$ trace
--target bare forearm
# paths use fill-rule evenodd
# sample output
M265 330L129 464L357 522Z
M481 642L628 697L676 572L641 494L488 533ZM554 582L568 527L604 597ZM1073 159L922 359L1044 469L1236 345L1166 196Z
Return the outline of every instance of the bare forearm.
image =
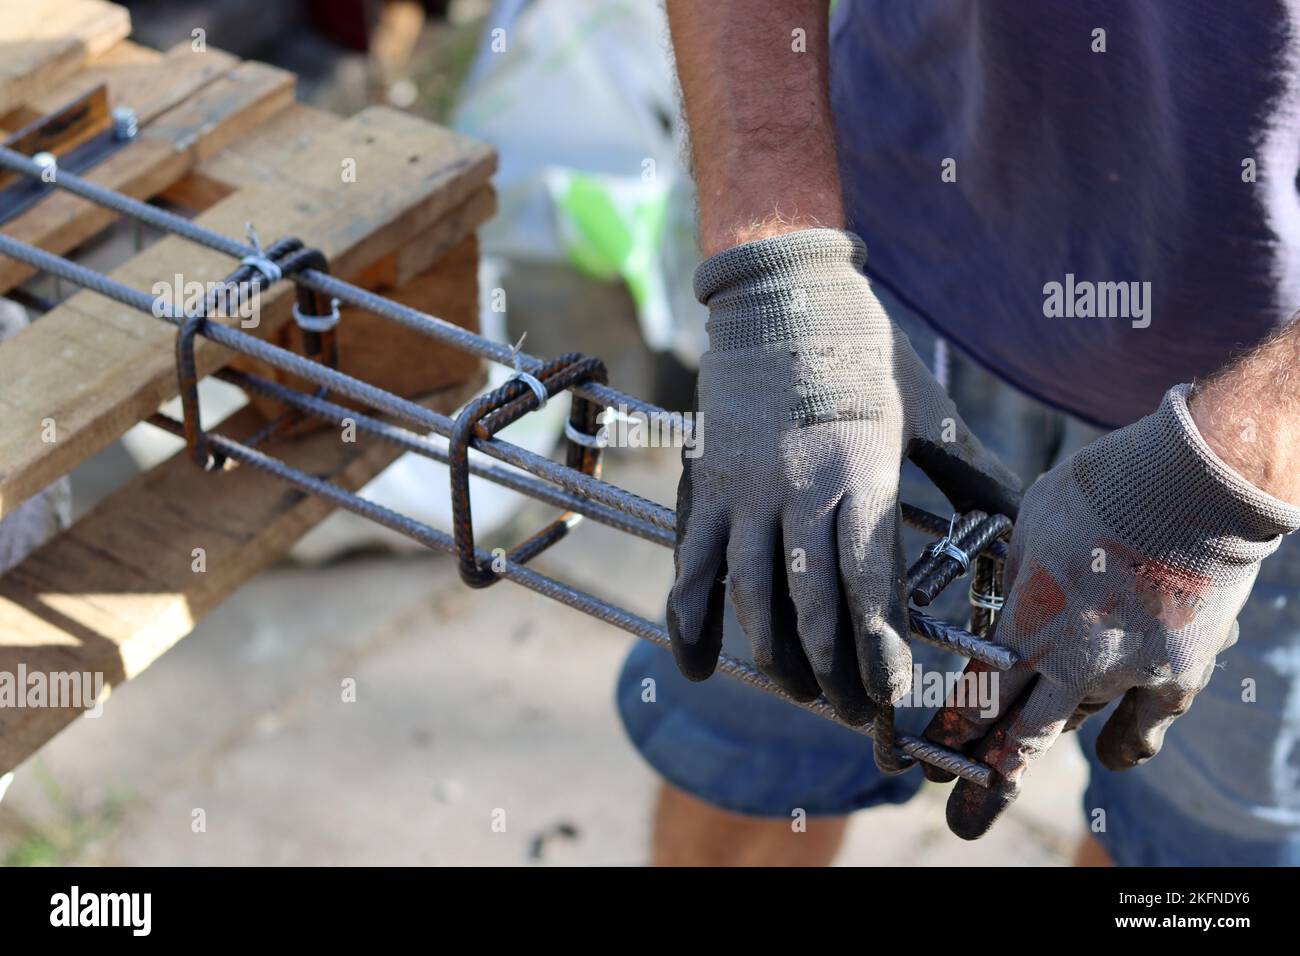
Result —
M1284 501L1300 504L1300 320L1294 320L1286 329L1209 379L1198 383L1189 407L1200 433L1220 458L1258 488Z
M828 0L667 0L669 21L691 137L693 164L699 195L701 247L706 257L741 242L814 226L843 227L844 217L828 91Z

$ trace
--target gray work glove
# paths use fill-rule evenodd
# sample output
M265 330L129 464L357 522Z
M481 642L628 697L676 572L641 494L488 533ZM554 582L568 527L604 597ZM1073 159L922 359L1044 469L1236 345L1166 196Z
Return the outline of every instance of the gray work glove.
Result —
M1012 539L1003 581L1010 587L1005 610L996 627L996 640L1018 653L1022 664L999 676L997 714L981 717L978 706L949 707L936 716L925 736L985 760L998 772L991 790L960 780L948 802L948 824L957 835L971 840L983 834L1018 794L1025 771L1066 731L1122 695L1122 700L1097 739L1097 756L1112 771L1134 767L1158 753L1167 729L1211 679L1217 655L1237 641L1236 618L1252 588L1261 561L1278 547L1281 535L1300 528L1300 509L1259 491L1222 463L1204 443L1186 407L1190 386L1171 388L1155 413L1095 441L1040 478L1026 494ZM945 774L926 767L927 777L943 779Z
M1015 516L1019 481L971 436L950 400L882 309L862 274L866 248L855 234L815 228L750 243L720 253L701 264L695 278L696 296L709 307L710 350L702 357L697 393L701 423L697 458L684 452L677 513L676 580L668 600L668 623L677 665L693 681L713 673L722 644L725 579L729 577L735 606L758 667L799 701L824 693L841 717L857 723L872 719L876 702L895 702L910 686L911 670L897 491L904 455L921 465L959 510L978 509Z

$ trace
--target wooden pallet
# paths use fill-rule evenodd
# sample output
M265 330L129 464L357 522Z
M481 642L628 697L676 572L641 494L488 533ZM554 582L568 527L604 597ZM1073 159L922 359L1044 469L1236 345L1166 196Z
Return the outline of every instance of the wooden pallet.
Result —
M188 43L161 54L130 42L127 11L100 0L0 0L0 139L105 83L111 105L134 106L142 128L139 137L84 176L137 198L161 197L193 210L199 223L240 239L251 220L266 243L291 234L326 253L333 273L471 329L477 324L476 228L494 212L492 151L480 143L399 112L376 106L345 120L294 102L292 74L212 49L194 51ZM0 673L100 672L107 689L131 678L192 630L199 619L328 514L329 507L249 468L206 475L179 455L129 483L0 579ZM176 394L172 327L92 293L81 291L0 346L0 517L124 434ZM342 369L449 412L483 382L482 363L380 320L345 309L341 337ZM345 442L331 429L264 445L269 453L352 490L359 487L396 459L389 446ZM7 235L67 255L112 224L114 215L66 193L57 193L0 227ZM218 281L235 267L229 258L170 236L143 250L110 274L144 291L159 280ZM80 713L74 709L0 707L0 774L16 766ZM258 335L293 345L292 288L284 282L262 295ZM265 421L264 411L250 405L215 430L243 438ZM235 356L202 339L196 351L201 374L210 374ZM0 256L0 296L31 275L29 268ZM194 572L196 547L204 550L206 571ZM52 419L56 441L41 440Z

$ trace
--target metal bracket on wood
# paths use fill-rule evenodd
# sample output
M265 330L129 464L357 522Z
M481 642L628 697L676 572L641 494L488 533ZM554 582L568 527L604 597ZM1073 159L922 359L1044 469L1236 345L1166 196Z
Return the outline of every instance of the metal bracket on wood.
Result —
M0 225L14 218L54 191L57 178L61 170L80 174L91 169L139 136L136 112L128 107L109 108L106 84L102 84L55 111L31 122L5 140L1 146L34 158L47 170L40 179L0 174L0 183L9 182L0 189Z

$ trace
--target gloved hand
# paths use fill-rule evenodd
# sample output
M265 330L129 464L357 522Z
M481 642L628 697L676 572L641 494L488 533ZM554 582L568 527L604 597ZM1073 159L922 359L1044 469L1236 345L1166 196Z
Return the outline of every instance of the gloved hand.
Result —
M721 646L725 579L729 576L738 615L760 669L800 701L824 694L842 718L858 723L872 719L876 702L895 702L910 686L911 669L897 493L904 454L920 464L957 507L1015 515L1019 481L970 435L952 403L884 312L861 272L866 253L860 238L845 232L815 228L749 243L720 253L701 264L695 278L696 297L709 306L709 346L699 372L700 456L684 453L677 512L676 580L668 601L668 623L677 665L688 678L701 681L714 671Z
M925 736L988 762L998 773L993 789L959 780L948 802L948 825L960 837L976 839L1017 796L1026 770L1059 736L1122 695L1122 700L1096 741L1098 758L1111 770L1130 769L1158 753L1168 728L1212 677L1216 655L1237 641L1236 618L1252 587L1261 561L1278 547L1281 535L1300 528L1300 509L1259 491L1222 463L1206 445L1187 409L1190 386L1175 386L1152 415L1100 438L1040 478L1027 492L1011 542L1003 581L1010 587L1004 613L996 625L996 640L1018 653L1022 664L1000 676L997 715L980 717L978 706L945 708L932 722ZM927 777L944 780L945 774L926 766Z

